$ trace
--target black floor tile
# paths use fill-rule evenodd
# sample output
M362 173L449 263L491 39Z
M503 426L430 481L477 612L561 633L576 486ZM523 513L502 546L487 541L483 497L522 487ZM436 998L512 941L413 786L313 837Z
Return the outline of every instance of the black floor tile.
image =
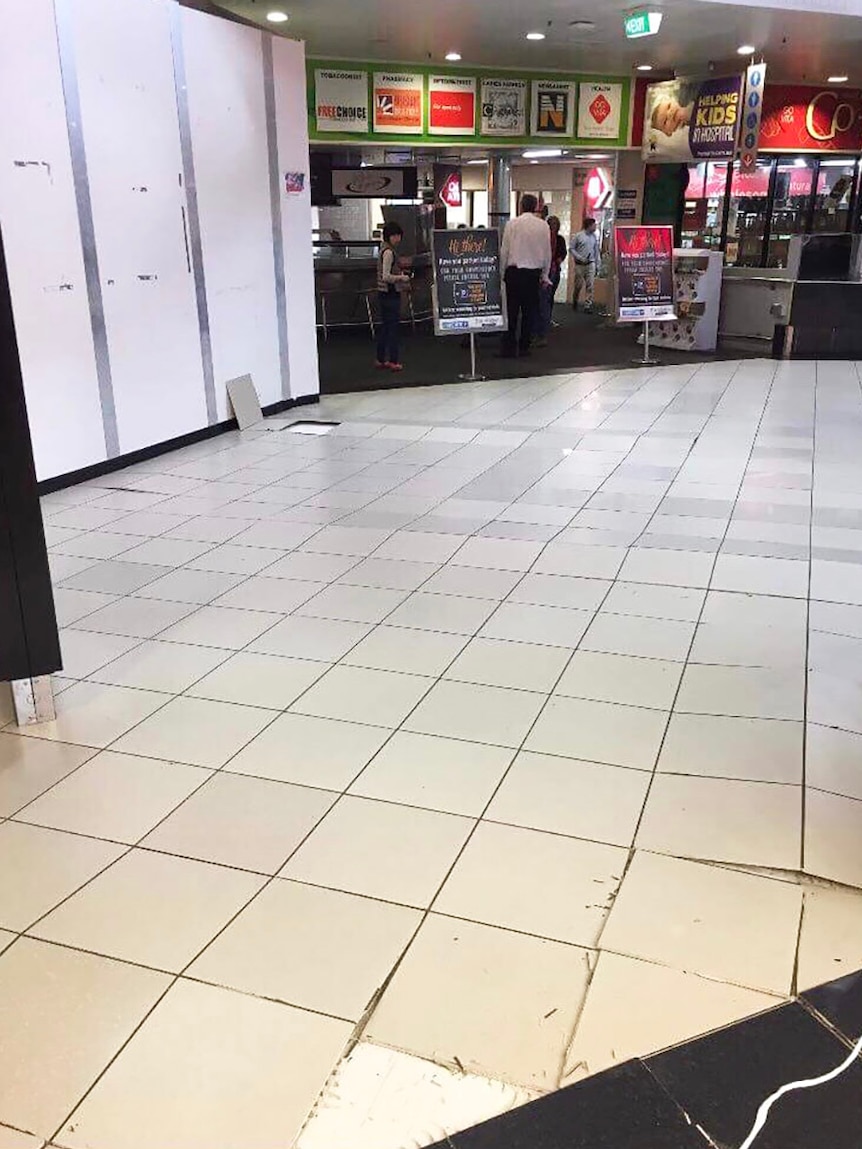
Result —
M814 1008L838 1030L854 1043L862 1037L862 970L802 994L802 998ZM860 1135L860 1145L862 1145L862 1135Z
M640 1062L632 1061L541 1099L451 1138L449 1143L440 1143L435 1149L709 1149L707 1141L692 1128L678 1108Z
M743 1142L753 1124L760 1103L785 1083L819 1076L837 1067L848 1056L849 1048L796 1002L646 1060L650 1070L689 1116L722 1149L734 1149ZM856 1062L843 1076L821 1087L794 1092L775 1103L755 1149L859 1149L862 1144L862 1063Z

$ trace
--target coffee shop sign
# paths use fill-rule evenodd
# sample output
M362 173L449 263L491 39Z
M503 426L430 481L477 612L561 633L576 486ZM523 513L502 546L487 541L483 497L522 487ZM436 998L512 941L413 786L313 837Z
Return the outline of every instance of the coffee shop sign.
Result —
M767 86L764 97L764 112L760 139L761 149L774 150L856 151L862 150L862 92L855 90L818 89L806 86L780 86Z

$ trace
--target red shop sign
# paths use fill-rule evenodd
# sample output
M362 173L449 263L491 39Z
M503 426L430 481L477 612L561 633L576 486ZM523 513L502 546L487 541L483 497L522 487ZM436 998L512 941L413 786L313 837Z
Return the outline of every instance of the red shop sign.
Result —
M767 85L764 95L763 117L759 148L766 150L802 150L859 152L862 148L862 92L854 89L835 89L800 86Z

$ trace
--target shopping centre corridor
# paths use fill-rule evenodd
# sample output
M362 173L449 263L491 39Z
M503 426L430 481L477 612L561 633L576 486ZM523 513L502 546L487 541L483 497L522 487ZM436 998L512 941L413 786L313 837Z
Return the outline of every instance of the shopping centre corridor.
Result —
M338 424L322 435L292 431L295 411L43 499L65 658L54 723L18 731L4 698L0 709L0 872L15 877L0 888L0 1146L114 1149L390 1149L434 1141L446 1123L421 1087L430 1062L440 1098L449 1090L464 1125L599 1070L755 1013L862 965L862 364L753 361L617 370L329 397L298 415ZM379 1065L411 1094L369 1088Z

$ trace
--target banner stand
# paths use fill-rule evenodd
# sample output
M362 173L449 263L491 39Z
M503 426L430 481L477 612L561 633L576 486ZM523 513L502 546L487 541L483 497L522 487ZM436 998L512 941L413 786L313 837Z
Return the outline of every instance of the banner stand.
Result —
M650 324L649 320L644 320L644 332L643 336L644 342L644 352L643 357L632 361L634 365L641 366L656 366L660 365L659 360L650 357Z
M477 373L476 341L475 332L470 332L470 339L471 369L469 373L461 373L458 377L459 381L466 382L476 382L485 381L487 377L485 375Z

